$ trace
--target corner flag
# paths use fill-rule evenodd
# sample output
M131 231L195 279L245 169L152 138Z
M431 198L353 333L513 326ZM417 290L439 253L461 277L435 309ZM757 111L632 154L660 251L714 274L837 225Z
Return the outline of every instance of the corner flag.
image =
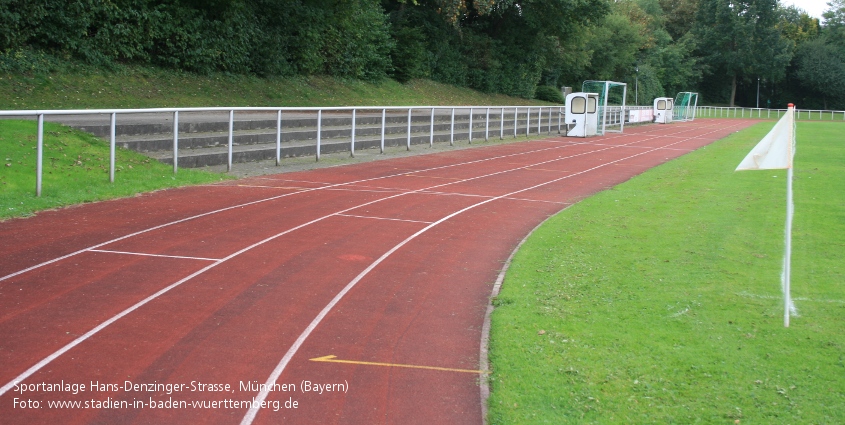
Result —
M787 169L787 211L785 235L785 252L784 256L782 280L784 296L784 326L789 327L790 310L794 310L791 300L790 291L791 236L792 220L794 210L792 196L793 166L793 160L795 149L795 138L794 105L790 103L786 114L776 124L772 129L749 153L737 167L735 171L746 170Z

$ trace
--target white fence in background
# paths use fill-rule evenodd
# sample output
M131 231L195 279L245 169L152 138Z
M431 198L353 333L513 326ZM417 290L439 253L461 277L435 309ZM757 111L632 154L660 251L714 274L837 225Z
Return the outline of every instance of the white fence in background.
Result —
M754 108L732 107L697 106L697 117L724 118L755 118L778 119L786 113L787 109L776 109ZM838 120L845 121L845 111L829 110L815 110L795 109L795 120L822 120L833 121Z

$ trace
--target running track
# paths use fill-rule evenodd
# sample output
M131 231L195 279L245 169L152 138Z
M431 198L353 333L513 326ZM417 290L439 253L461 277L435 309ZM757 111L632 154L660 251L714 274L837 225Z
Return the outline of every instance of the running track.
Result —
M589 139L560 138L382 161L172 190L42 213L33 218L0 223L0 414L3 423L315 423L481 424L482 420L479 351L484 319L494 281L512 250L538 223L574 202L745 127L755 121L701 120L691 123L630 128L624 133ZM156 401L264 401L269 408L252 409L223 404L215 408L48 408L47 401L143 402ZM232 392L194 391L124 391L125 381L148 384L230 384ZM239 382L294 384L296 391L240 391ZM302 393L300 384L304 381L348 385L345 392ZM308 360L333 355L339 360L436 367L450 370ZM86 384L79 394L34 384ZM15 407L15 400L40 400L41 409ZM92 392L91 381L119 386ZM23 393L13 385L19 381L34 390ZM296 410L283 405L289 399L299 402Z

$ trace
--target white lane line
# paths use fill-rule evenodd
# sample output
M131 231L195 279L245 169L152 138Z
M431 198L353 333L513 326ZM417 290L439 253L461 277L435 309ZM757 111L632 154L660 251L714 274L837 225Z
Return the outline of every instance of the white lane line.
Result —
M468 194L456 192L450 192L430 191L426 190L419 193L422 194L430 195L447 196L471 197L482 198L493 198L493 195L488 195Z
M688 151L688 149L678 148L663 148L659 147L639 146L626 146L624 147L636 149L660 150L685 151ZM593 145L600 146L613 146L615 145L603 144L599 144L597 143ZM686 138L683 141L693 140L697 138ZM681 137L679 136L671 136L674 137Z
M0 282L36 269L106 245L166 227L214 214L295 195L330 188L389 178L411 173L441 169L483 162L503 158L558 149L562 147L551 147L493 157L436 167L422 170L409 171L391 175L334 184L279 195L222 208L151 227L116 238L72 252L1 277ZM214 187L219 185L210 185L206 187Z
M510 197L506 197L505 200L511 200L520 201L533 202L548 203L565 205L569 205L573 204L571 202L555 201L539 200L535 199L519 198Z
M219 187L228 187L239 188L243 187L256 188L284 189L289 190L297 190L314 189L312 188L299 187L281 186L254 185L236 184L220 184L214 186Z
M473 194L457 193L430 191L419 192L425 194L443 196L458 196L463 197L486 198L494 198L494 195L481 195ZM555 201L539 200L535 199L519 198L508 197L502 199L519 201L538 202L550 203L559 204L565 204L563 205L571 204L571 202Z
M372 263L344 287L317 315L299 336L286 353L268 378L265 383L265 388L271 388L301 346L319 324L341 299L368 274L377 266L398 250L408 243L437 225L466 211L497 200L563 180L601 168L611 164L643 155L651 151L646 151L612 161L569 175L561 177L526 188L493 198L482 201L450 214L416 232L386 252ZM253 421L259 410L256 405L260 406L269 394L269 390L265 389L259 392L254 399L255 401L241 421L241 425L250 425Z
M217 259L200 257L181 256L167 255L158 254L142 253L135 252L117 251L107 250L91 249L90 252L112 253L117 254L131 255L142 256L159 257L181 259L188 259L210 261L221 261L221 259Z
M379 193L393 193L404 192L408 190L392 189L393 190L387 189L380 190L372 189L367 189L345 188L331 188L325 190L330 191L335 191L356 192Z
M279 182L280 181L284 181L302 183L316 184L325 185L332 185L332 183L323 182L307 181L303 180L283 179L278 179L270 177L262 176L258 176L260 177L253 177L251 178L266 180L275 181Z
M460 182L448 182L415 191L397 194L371 201L312 220L257 242L205 267L183 279L164 288L126 309L77 338L34 365L0 388L0 397L10 389L60 356L89 338L116 321L185 282L211 269L224 262L265 243L294 231L334 216L340 214L372 204L423 190L452 185ZM613 149L613 146L588 152L584 152L566 157L560 157L538 163L543 164L564 159L572 158L606 150ZM486 175L468 178L467 181L517 170L524 167L519 167L512 169L500 171ZM78 252L85 252L106 244L104 243ZM150 230L167 226L162 225L150 229ZM223 209L226 210L239 207L235 206ZM116 240L127 238L132 235L128 235ZM535 166L539 164L531 164L525 167ZM213 214L213 211L202 215ZM279 198L282 196L277 196L269 199ZM426 229L434 225L430 224ZM490 199L484 203L494 200ZM71 256L67 254L64 258ZM252 203L265 201L261 200ZM180 220L185 221L191 218Z
M357 215L341 214L335 214L338 216L358 218L379 220L396 221L408 222L419 223L429 224L433 222L427 221L423 221L403 219L389 218L382 217L364 216Z

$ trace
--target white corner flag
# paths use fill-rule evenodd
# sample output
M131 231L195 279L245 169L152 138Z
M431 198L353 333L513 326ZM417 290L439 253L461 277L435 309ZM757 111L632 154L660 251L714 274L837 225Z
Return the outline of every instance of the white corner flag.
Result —
M787 112L776 124L772 129L749 153L737 167L735 171L746 170L787 169L787 206L785 236L785 251L783 265L782 281L784 297L784 326L789 328L790 311L795 309L791 302L790 289L791 237L792 219L794 210L792 197L793 159L795 151L795 136L794 105L790 103Z

